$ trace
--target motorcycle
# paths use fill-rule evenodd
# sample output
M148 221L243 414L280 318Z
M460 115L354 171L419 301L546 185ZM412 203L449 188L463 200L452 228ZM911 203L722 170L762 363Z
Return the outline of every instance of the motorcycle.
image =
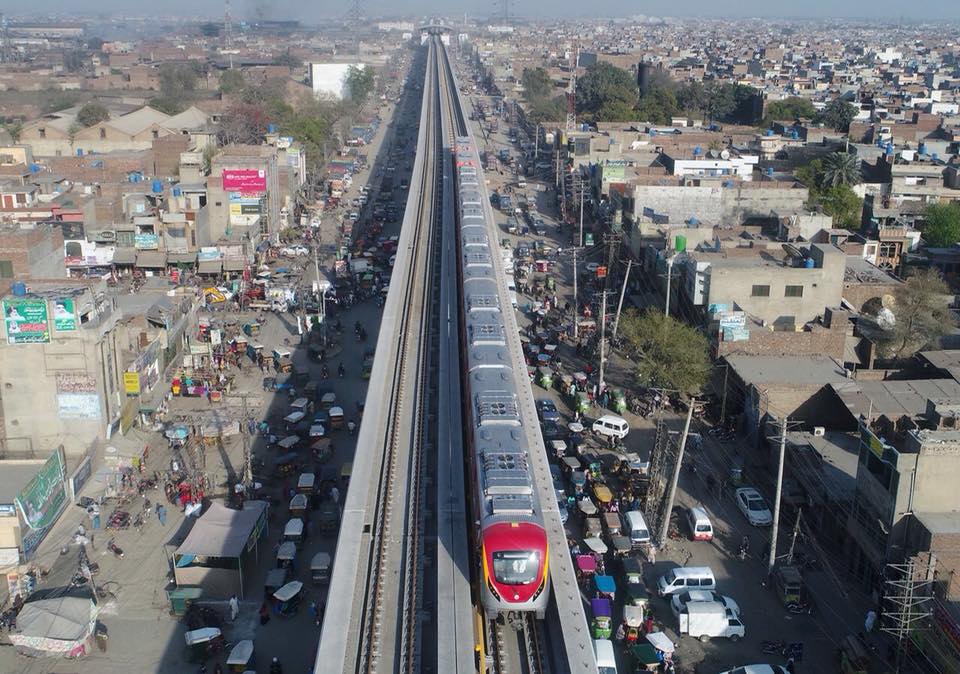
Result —
M338 376L341 380L345 377L345 369L342 363L338 366Z
M738 555L741 560L745 560L747 557L749 549L749 540L745 535L742 540L738 551Z
M113 553L117 557L121 559L124 557L123 549L116 545L115 541L112 538L107 545L107 549Z
M273 657L269 670L269 674L282 674L282 667L277 657Z
M320 375L322 380L324 380L328 379L329 375L328 368L324 365L321 369L321 371Z

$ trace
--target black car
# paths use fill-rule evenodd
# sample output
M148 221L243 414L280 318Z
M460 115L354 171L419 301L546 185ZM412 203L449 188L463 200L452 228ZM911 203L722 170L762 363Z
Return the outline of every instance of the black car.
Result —
M553 401L549 399L537 399L536 404L538 415L542 422L548 422L559 423L560 419L560 415Z
M566 429L554 421L545 421L542 425L542 432L545 443L554 440L562 440L566 438L567 434Z

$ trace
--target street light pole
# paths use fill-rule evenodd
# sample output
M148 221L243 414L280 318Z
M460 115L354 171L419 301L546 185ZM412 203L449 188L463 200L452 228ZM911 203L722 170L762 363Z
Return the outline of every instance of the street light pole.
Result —
M622 308L625 296L625 294L632 265L632 259L628 259L628 264L623 283L619 300L613 328L612 338L615 342L617 335Z
M767 575L769 576L773 573L776 561L776 557L780 510L786 445L786 436L788 419L784 418L781 424L781 428L778 467L775 495L770 548L767 563Z
M578 277L577 258L578 248L574 246L573 253L573 301L574 341L579 343L578 316Z
M672 268L674 261L674 255L667 258L667 281L666 290L665 307L664 314L669 317L670 313L671 286L672 274Z
M599 347L599 370L598 395L602 394L605 386L604 382L605 330L606 306L606 297L607 293L605 290L602 295L601 320L601 335Z
M693 410L696 403L696 398L691 398L688 404L688 414L686 419L678 453L671 480L667 498L666 506L661 524L661 528L657 542L657 547L662 549L669 534L670 520L675 497L686 444L687 443Z
M584 216L584 192L581 178L580 191L580 203L579 226L579 246L583 247L584 243L583 238Z

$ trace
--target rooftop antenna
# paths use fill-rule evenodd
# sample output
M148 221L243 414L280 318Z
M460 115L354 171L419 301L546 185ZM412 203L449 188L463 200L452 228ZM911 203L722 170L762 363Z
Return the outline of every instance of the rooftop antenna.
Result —
M578 41L570 69L570 75L568 87L566 94L567 104L567 109L565 129L568 133L574 130L576 125L575 102L576 80L576 72L579 60L580 46Z
M232 21L230 7L230 0L225 0L224 23L224 47L228 54L229 62L229 68L233 69L232 38Z

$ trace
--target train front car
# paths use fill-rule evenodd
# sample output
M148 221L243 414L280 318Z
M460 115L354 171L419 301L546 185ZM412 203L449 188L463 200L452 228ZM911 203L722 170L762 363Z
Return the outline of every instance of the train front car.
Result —
M467 433L473 465L471 502L479 528L478 541L482 578L482 603L488 618L502 615L516 622L522 613L534 612L542 619L549 599L547 541L529 463L528 448L518 401L518 385L525 385L525 372L516 375L508 349L503 311L512 308L501 299L494 256L499 254L491 240L480 186L479 159L469 138L457 138L456 155L459 219L463 352L466 370L465 387L470 399L465 412L470 424Z

